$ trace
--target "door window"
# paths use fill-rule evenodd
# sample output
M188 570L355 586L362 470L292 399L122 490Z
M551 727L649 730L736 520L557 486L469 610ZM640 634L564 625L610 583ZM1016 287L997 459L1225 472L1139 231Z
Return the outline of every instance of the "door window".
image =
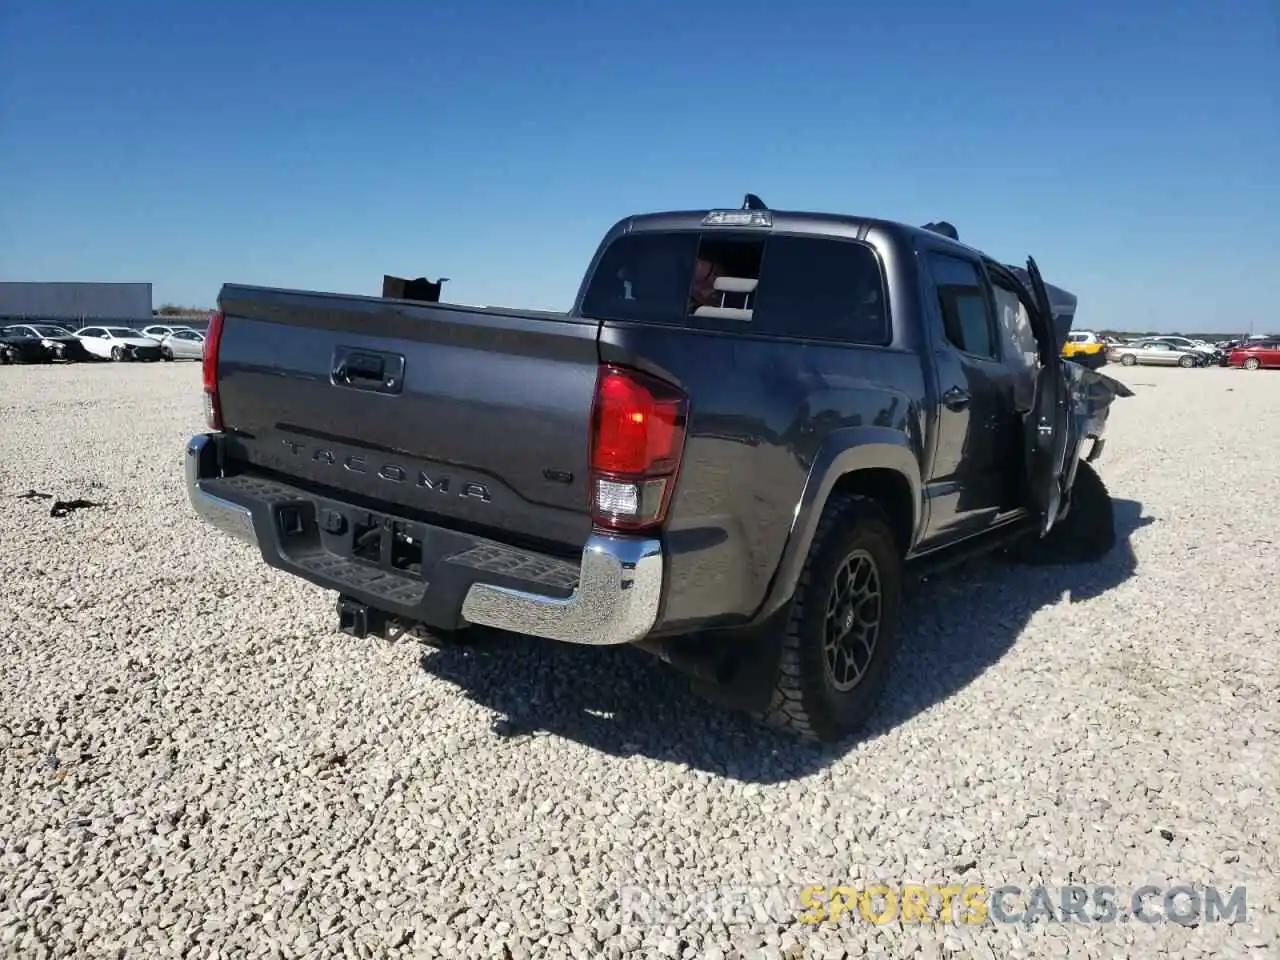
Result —
M1000 356L996 334L994 312L985 282L975 262L947 255L929 254L929 268L938 299L947 340L961 352L986 359L994 359Z
M1039 351L1028 307L1016 288L997 273L989 272L990 277L1003 359L1015 374L1013 378L1014 400L1018 411L1028 411L1034 402L1035 375L1040 366ZM1073 340L1079 342L1086 339L1087 334L1072 334Z

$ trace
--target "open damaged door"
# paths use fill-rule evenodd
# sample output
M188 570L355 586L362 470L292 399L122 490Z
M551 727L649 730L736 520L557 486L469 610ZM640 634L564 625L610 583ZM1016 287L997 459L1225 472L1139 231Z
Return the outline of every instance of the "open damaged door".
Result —
M1039 353L1040 367L1037 374L1033 404L1024 421L1027 480L1027 506L1035 519L1041 536L1047 534L1059 517L1063 505L1069 469L1068 452L1075 449L1071 435L1075 419L1071 415L1071 396L1058 345L1051 303L1044 281L1033 258L1027 260L1027 274L1036 309L1033 324Z

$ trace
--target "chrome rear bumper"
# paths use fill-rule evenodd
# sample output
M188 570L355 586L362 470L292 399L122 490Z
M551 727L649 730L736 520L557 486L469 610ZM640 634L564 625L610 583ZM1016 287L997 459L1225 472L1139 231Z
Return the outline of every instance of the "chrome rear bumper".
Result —
M462 617L469 622L579 644L610 645L629 643L643 638L651 631L657 619L661 598L663 563L660 541L592 534L582 554L580 583L569 598L561 599L484 583L472 584L462 605Z
M468 586L455 611L465 622L577 644L614 645L630 643L645 637L656 624L661 606L664 560L658 538L632 537L596 532L589 537L581 556L578 584L567 598L477 580ZM217 435L207 434L191 438L186 447L185 470L187 493L196 515L218 530L258 548L268 563L301 576L305 572L293 565L279 543L270 503L238 503L205 488L219 480L216 451ZM306 570L306 578L330 589L346 592L349 586L338 579L328 581ZM401 609L388 609L391 614L404 617L413 615ZM364 601L379 607L377 597Z

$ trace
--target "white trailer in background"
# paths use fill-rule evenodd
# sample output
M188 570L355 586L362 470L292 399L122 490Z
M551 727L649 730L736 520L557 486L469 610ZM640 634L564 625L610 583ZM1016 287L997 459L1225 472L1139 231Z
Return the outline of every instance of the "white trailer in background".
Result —
M152 314L152 283L44 282L0 281L0 320L10 322L57 321L82 326L93 322L150 321Z

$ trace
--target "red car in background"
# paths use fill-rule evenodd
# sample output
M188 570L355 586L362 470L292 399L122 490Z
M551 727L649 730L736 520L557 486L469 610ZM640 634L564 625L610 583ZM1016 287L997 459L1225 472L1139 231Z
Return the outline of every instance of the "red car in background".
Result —
M1232 348L1227 362L1230 367L1242 367L1248 370L1256 370L1263 367L1280 368L1280 338L1270 338L1252 342Z

